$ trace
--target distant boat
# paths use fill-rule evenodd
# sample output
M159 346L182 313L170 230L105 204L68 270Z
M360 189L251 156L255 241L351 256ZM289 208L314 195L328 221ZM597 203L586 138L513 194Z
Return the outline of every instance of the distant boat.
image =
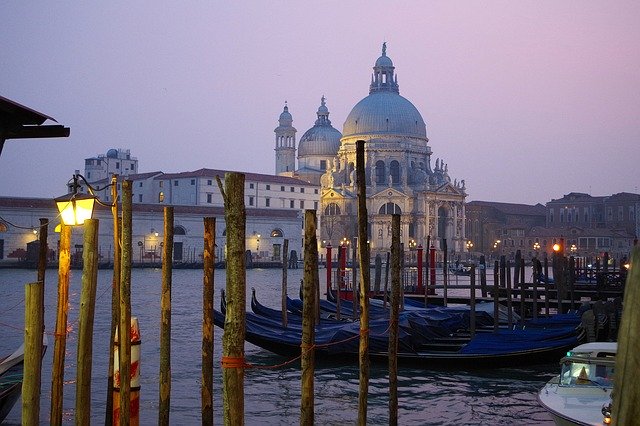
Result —
M568 352L566 356L561 359L561 370L560 375L554 377L539 391L538 398L539 404L548 411L557 425L602 425L607 413L605 407L609 404L613 383L613 378L617 348L617 342L594 342L580 345Z
M24 344L23 344L10 355L0 359L0 423L2 423L6 417L11 411L16 402L19 398L21 394L23 377L24 349ZM46 350L48 341L45 334L43 338L43 355Z

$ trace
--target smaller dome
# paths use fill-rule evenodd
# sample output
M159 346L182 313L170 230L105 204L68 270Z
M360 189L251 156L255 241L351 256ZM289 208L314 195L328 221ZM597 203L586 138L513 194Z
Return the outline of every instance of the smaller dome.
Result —
M282 113L281 113L279 117L279 122L280 120L281 124L285 124L287 122L292 122L293 119L291 114L289 113L288 108L286 101L285 100L285 105Z
M109 158L118 158L118 150L116 149L109 149L106 154L106 157Z
M385 54L381 56L376 60L375 67L393 67L393 64L391 59Z
M302 157L310 155L335 156L340 146L341 133L331 125L329 118L329 111L325 103L326 99L323 95L321 99L321 104L317 112L317 119L313 127L305 132L300 140L298 148L298 157Z

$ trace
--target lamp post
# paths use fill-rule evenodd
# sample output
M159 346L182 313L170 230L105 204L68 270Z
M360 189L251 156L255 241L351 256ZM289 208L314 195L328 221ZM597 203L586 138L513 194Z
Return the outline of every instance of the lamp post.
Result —
M98 221L92 219L95 202L113 208L114 205L101 202L95 194L96 189L91 186L81 174L74 174L69 185L71 192L55 199L63 225L61 229L58 300L52 381L51 423L57 424L62 421L62 401L64 373L64 364L66 340L69 275L69 258L71 235L71 226L85 225L83 252L84 265L79 325L79 333L77 358L76 411L76 422L83 423L88 421L90 415L91 357L96 284L97 278L97 247ZM86 184L89 194L79 193L79 179ZM115 179L102 190L115 184Z

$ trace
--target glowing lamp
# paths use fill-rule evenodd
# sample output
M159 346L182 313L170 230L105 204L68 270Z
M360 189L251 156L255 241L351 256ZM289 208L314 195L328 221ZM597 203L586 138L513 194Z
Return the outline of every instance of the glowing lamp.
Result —
M88 219L92 218L94 206L96 201L96 197L88 194L72 193L56 198L55 201L63 223L68 226L81 225Z
M560 245L557 243L553 245L553 251L555 252L559 252L560 250Z

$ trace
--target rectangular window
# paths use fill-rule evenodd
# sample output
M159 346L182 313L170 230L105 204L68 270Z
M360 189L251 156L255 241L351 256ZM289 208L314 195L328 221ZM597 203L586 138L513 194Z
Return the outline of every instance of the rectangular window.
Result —
M618 206L618 219L619 221L623 221L624 219L624 210L623 206Z
M294 187L290 187L290 192L295 192L295 188Z
M254 183L250 183L249 186L250 189L254 189Z
M285 191L285 187L283 186L281 186L281 191L284 192Z
M91 172L88 172L87 174L87 178L90 179L91 177Z
M163 181L159 181L159 187L162 188L163 186Z
M270 186L268 183L266 186L266 190L270 190Z
M254 198L255 197L251 196L249 198L249 205L252 206L254 205Z
M266 207L270 207L270 198L266 198L265 201L265 205Z
M207 185L210 186L212 185L212 180L210 179L207 180Z
M316 201L314 201L314 210L318 210L318 202Z
M304 209L304 200L300 200L300 209Z
M191 179L191 185L195 185L196 181L195 179Z
M178 180L175 180L174 182L174 186L178 186Z
M300 188L300 193L304 193L305 192L305 188L301 187L303 188Z
M318 189L316 189L318 188L314 189L314 194L318 194Z
M143 182L139 182L139 187L143 187Z
M320 160L320 169L324 171L326 170L327 161L325 160Z
M294 200L290 200L290 208L294 208Z
M141 194L139 194L138 197L138 202L141 203L142 203L143 199L143 195Z
M210 203L208 204L212 203L212 195L213 194L209 193L207 195L207 203Z
M118 162L115 163L115 168L118 169L120 168L120 163Z

